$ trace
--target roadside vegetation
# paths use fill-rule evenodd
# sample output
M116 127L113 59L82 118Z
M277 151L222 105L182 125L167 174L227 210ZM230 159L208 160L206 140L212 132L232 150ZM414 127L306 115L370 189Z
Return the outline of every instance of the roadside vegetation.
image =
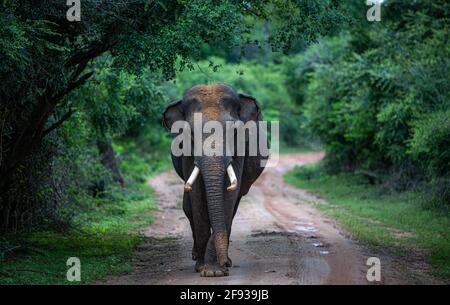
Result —
M325 199L327 203L315 202L309 202L329 216L337 220L352 236L382 253L393 254L403 258L407 261L414 262L424 260L432 266L432 273L437 276L446 280L450 280L450 220L447 214L424 207L424 201L423 194L409 191L403 192L397 192L384 185L373 184L368 177L361 174L351 173L328 174L324 168L323 162L295 168L285 176L285 181L293 185L309 191Z
M0 284L82 284L91 283L113 274L119 274L131 271L130 261L137 246L147 240L140 232L141 228L151 225L154 220L153 213L156 207L153 191L146 183L148 176L143 174L148 168L148 164L141 160L139 156L133 153L128 153L128 161L124 160L122 170L127 185L123 187L113 184L107 187L103 191L98 190L96 195L82 194L77 195L69 226L63 228L40 230L33 232L26 232L19 234L8 234L1 237L0 242ZM80 259L81 265L81 282L69 282L66 278L67 267L66 262L69 257L76 257ZM162 165L153 172L165 169L167 165ZM122 151L124 147L116 146L118 151Z
M382 21L373 26L357 26L350 32L322 39L289 59L290 72L286 84L292 98L302 110L300 125L310 137L317 137L327 155L321 164L297 169L287 175L287 181L299 187L313 191L327 198L332 204L317 206L341 223L355 236L373 246L392 250L396 253L426 258L436 275L450 279L450 224L449 220L450 204L450 47L449 24L448 3L440 1L438 6L431 7L422 2L387 1Z

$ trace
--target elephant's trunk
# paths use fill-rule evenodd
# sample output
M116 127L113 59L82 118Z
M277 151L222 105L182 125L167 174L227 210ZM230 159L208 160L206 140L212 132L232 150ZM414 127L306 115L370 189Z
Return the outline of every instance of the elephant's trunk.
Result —
M228 237L226 220L224 202L225 167L223 158L219 157L203 157L201 160L201 164L199 164L205 187L207 200L208 212L214 238L214 243L218 262L220 266L224 266L227 262L228 258Z

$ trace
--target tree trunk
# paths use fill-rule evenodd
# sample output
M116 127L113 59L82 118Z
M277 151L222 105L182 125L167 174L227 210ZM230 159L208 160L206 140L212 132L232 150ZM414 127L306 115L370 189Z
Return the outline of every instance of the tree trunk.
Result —
M124 186L124 180L120 171L116 157L110 140L97 140L97 145L101 158L101 162L106 168L110 170L112 174L113 180L117 182L122 186Z
M48 88L42 93L37 95L35 101L35 106L33 111L23 125L17 126L13 133L13 139L7 143L2 143L1 151L4 155L0 157L0 228L8 229L13 221L12 214L17 207L10 204L10 198L7 198L10 184L17 169L24 160L32 153L34 148L39 145L44 137L53 130L61 126L62 123L69 118L74 111L70 111L61 117L61 119L46 129L45 128L49 118L55 110L59 103L71 92L81 86L93 75L94 71L89 72L80 77L81 73L85 70L89 61L102 54L110 48L112 44L102 45L96 44L91 47L81 50L72 56L66 65L69 81L66 87L59 92L55 92L52 88ZM69 73L75 66L75 71L69 75Z

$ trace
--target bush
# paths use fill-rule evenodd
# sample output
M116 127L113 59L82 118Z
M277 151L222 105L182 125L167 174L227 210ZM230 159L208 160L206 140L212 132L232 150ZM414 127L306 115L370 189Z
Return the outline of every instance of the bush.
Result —
M450 109L447 110L435 112L418 121L414 122L413 135L409 143L409 148L408 152L416 159L420 161L432 176L449 176L450 172Z
M396 190L414 189L420 186L433 193L432 197L442 204L450 202L448 196L450 161L450 124L450 34L441 28L448 20L448 5L441 0L439 6L427 7L424 1L418 1L413 4L405 6L400 18L387 14L382 24L370 26L356 26L354 32L323 39L289 61L289 71L293 71L287 79L288 91L296 104L302 107L301 115L306 129L322 141L327 152L326 165L329 171L364 169L372 172L383 179L385 184ZM391 12L398 10L405 1L390 1L385 4Z

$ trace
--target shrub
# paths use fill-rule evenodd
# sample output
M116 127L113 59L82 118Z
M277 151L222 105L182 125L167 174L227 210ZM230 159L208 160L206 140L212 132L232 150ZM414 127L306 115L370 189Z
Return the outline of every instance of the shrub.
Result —
M383 24L369 26L365 25L356 26L353 32L323 39L289 61L289 71L293 71L287 78L288 91L296 104L302 107L301 115L306 129L322 141L327 152L326 164L329 171L364 169L372 172L383 179L385 184L396 190L414 189L420 186L433 194L438 202L448 202L450 140L450 35L442 26L448 22L448 4L442 1L431 9L422 0L406 5L405 1L389 1L384 4L390 12L385 15ZM402 8L407 11L398 18L391 13Z
M408 152L415 158L419 160L427 169L432 176L448 176L450 173L450 109L447 110L435 112L414 123L413 135L409 143L409 148Z

